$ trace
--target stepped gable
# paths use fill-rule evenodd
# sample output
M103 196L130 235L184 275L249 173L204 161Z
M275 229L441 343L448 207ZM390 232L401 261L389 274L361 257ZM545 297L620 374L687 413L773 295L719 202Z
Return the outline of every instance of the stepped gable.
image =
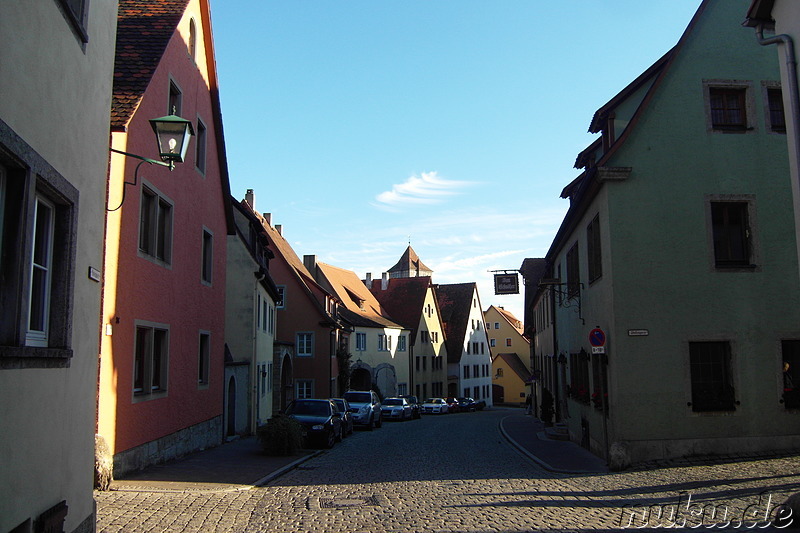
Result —
M111 114L111 127L113 131L125 131L128 123L138 107L141 100L188 4L188 0L119 0L116 49Z
M472 299L477 285L473 282L469 283L434 285L438 304L445 332L446 342L445 342L448 353L448 363L459 363L463 350L463 343L466 334L472 303Z
M392 278L407 277L419 277L430 276L433 272L430 268L423 264L417 254L409 245L397 263L387 271Z
M428 288L432 285L430 276L401 278L393 278L388 280L388 285L385 290L381 288L381 280L373 280L371 292L379 302L397 322L407 329L411 330L410 343L414 344L421 317Z

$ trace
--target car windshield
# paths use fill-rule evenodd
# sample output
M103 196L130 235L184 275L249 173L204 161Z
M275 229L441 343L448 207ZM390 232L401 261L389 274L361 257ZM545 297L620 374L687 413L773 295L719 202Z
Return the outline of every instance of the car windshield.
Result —
M371 403L371 397L370 393L366 392L347 392L344 396L345 399L352 403Z
M383 401L383 405L403 405L403 400L398 398L388 398L390 399L386 399Z
M330 415L330 405L324 402L296 402L287 409L287 414L299 415L322 416L326 416Z
M333 400L336 405L340 411L344 411L346 410L344 402L344 400L340 399L335 399L337 400Z

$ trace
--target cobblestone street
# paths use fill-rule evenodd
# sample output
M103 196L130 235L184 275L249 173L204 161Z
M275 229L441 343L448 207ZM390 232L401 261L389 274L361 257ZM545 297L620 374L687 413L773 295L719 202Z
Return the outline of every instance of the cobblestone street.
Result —
M611 530L626 527L650 528L699 525L701 514L706 524L728 524L731 529L748 527L792 493L800 491L800 457L777 458L588 475L553 474L524 457L502 437L497 425L510 411L499 409L491 411L428 417L415 421L387 424L373 432L360 431L332 449L308 461L264 487L241 490L169 492L116 491L95 493L98 507L98 531L119 532L211 531L230 532L417 532L502 532ZM747 509L746 523L739 524Z

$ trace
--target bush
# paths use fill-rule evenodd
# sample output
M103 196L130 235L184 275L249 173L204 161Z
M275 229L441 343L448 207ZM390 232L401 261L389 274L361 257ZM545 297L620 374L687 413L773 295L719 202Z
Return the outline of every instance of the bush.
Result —
M303 429L300 423L295 419L285 415L276 415L265 424L261 426L257 429L257 436L264 452L270 455L292 455L302 448L303 444Z

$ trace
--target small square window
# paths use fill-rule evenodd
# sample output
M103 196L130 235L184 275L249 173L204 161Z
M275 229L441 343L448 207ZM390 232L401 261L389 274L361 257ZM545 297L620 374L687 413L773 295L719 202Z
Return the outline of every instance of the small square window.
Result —
M745 102L746 89L742 88L731 88L709 87L709 99L711 114L712 125L713 129L723 131L745 131L747 127L746 105Z
M308 357L313 355L313 333L309 332L304 332L296 334L296 356L304 356Z

